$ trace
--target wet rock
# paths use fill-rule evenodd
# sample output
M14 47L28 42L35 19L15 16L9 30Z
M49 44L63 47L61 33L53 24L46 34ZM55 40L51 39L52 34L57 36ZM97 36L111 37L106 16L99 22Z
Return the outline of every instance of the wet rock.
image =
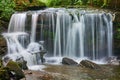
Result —
M23 57L21 58L16 60L16 61L20 68L24 70L28 70L27 61L24 60Z
M117 60L120 60L120 56L117 56Z
M97 64L88 60L82 60L79 65L80 66L87 68L94 69L100 69L101 67Z
M25 77L25 76L21 68L19 67L17 63L11 60L7 63L6 67L9 68L10 71L12 75L15 80L18 80Z
M1 58L0 61L0 68L3 67L3 62Z
M106 60L108 64L115 65L120 65L120 57L112 56L113 57L108 57Z
M40 55L41 62L44 63L45 62L45 58L44 57L45 53L48 53L44 50L41 50Z
M0 37L0 58L2 58L7 52L7 47L6 40L2 37Z
M69 58L66 58L66 57L62 59L62 64L69 65L77 65L78 63L73 60Z
M2 58L3 60L3 65L6 66L9 61L12 60L16 62L19 66L20 68L24 70L28 70L27 61L24 60L23 56L19 55L16 56L15 60L12 59L11 56L7 55Z

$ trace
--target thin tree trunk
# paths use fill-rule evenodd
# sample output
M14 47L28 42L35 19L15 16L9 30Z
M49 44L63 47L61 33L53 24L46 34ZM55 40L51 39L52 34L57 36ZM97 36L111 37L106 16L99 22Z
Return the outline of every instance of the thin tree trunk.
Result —
M90 0L90 3L92 7L93 5L93 0Z
M116 0L115 5L115 10L117 7L117 0Z

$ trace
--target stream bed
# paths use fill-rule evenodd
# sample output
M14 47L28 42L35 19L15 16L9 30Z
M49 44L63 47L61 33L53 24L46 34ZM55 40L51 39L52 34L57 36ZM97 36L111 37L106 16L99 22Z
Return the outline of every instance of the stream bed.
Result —
M87 68L79 66L75 66L61 65L50 65L46 64L48 65L43 65L47 67L43 68L43 70L39 70L35 71L36 70L30 70L24 71L24 72L26 76L26 80L119 80L120 78L120 66L112 65L100 65L101 67L102 68L98 70L92 69ZM23 78L22 80L24 80Z

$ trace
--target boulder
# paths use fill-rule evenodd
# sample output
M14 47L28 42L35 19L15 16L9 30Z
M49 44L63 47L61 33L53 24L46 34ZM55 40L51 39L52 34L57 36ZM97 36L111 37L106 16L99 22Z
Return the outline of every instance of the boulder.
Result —
M78 63L73 60L69 58L66 58L66 57L62 59L62 64L69 65L77 65Z
M9 68L10 71L12 75L15 80L18 80L25 77L25 76L22 70L17 63L11 60L7 63L6 67Z
M46 50L42 50L41 49L40 54L41 63L44 63L45 62L45 58L44 57L45 53L47 53L47 51Z
M106 58L106 60L107 64L114 65L120 65L120 57L118 56L119 57L115 56L113 56Z
M118 57L115 59L120 60L120 56L116 56Z
M27 61L23 60L25 59L21 59L16 61L20 68L24 70L28 70Z
M87 68L94 69L100 69L101 67L97 64L88 60L82 60L79 65L80 66Z

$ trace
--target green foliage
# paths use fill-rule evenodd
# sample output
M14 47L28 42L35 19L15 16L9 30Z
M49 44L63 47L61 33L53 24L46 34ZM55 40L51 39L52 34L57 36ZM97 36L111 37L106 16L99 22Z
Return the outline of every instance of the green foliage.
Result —
M120 28L118 28L117 31L116 38L119 39L120 39ZM119 24L120 26L120 23Z
M62 0L48 0L46 3L47 6L53 6L60 5L60 4Z
M88 2L88 0L81 0L83 5L86 5Z
M13 12L14 12L15 4L13 0L0 0L0 19L9 20L10 17Z
M32 1L34 0L29 0L30 3L34 2Z
M86 5L84 6L89 5L96 6L104 8L109 6L109 3L113 0L39 0L45 3L46 5L51 7L58 6L66 6L66 7L70 5L73 5L71 6L76 5L82 6L80 5Z
M115 32L114 37L116 40L120 40L120 23L119 22L115 22L117 23L114 23L115 28L116 26L115 30L116 34Z
M49 0L47 1L43 1L45 2L47 6L62 6L73 5L78 1L80 0Z

